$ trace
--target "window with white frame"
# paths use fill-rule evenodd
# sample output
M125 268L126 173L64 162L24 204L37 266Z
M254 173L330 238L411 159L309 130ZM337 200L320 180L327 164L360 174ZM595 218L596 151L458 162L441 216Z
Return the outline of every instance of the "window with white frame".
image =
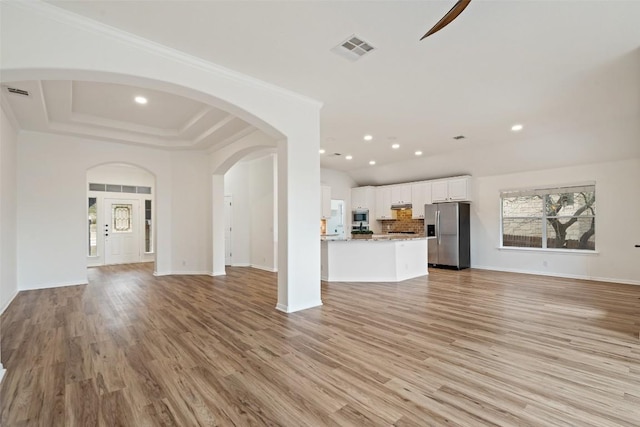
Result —
M554 249L595 250L595 226L596 210L595 185L582 185L542 189L510 191L501 192L501 222L502 226L501 243L502 247L512 247Z

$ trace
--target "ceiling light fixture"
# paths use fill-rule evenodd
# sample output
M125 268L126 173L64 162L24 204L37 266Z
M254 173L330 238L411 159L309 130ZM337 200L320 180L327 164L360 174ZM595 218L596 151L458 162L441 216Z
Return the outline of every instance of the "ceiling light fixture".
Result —
M416 151L415 154L417 156L421 156L423 154L422 151Z
M148 103L148 99L142 96L136 96L134 99L136 103L143 105Z
M397 149L401 146L400 145L396 143L391 146L393 149Z
M348 155L344 158L346 158L346 160L351 160L353 159L352 155Z
M371 141L373 139L372 135L364 135L363 139L366 141Z
M325 152L325 149L319 149L319 153L322 154L326 153Z
M512 131L517 132L522 130L523 129L523 125L521 124L516 124L511 127L511 129Z
M369 160L369 165L374 165L377 163L373 160L371 160L370 162Z

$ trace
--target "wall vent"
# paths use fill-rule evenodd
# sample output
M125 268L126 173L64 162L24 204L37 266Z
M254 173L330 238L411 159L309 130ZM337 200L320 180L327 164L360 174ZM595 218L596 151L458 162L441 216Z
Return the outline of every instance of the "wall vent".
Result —
M29 92L25 90L20 89L11 87L7 87L7 91L10 93L23 96L29 96Z
M361 37L354 35L352 35L341 43L330 50L352 61L358 60L363 56L371 52L375 49L371 44L365 41Z

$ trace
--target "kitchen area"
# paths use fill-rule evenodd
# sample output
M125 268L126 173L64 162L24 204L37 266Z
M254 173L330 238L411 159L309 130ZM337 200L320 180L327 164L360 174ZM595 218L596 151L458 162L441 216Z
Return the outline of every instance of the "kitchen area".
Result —
M469 221L470 175L442 179L381 186L367 186L351 188L351 209L347 209L343 200L331 200L331 187L323 186L322 190L320 231L321 243L321 279L327 281L364 282L396 282L426 275L429 267L461 269L470 267Z

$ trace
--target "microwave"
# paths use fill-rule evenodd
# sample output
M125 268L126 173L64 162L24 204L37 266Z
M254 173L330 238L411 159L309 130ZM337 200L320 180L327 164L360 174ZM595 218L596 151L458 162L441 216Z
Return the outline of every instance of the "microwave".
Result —
M357 210L352 211L352 224L354 225L358 225L361 223L364 225L368 225L369 221L369 210L367 209L361 209Z

